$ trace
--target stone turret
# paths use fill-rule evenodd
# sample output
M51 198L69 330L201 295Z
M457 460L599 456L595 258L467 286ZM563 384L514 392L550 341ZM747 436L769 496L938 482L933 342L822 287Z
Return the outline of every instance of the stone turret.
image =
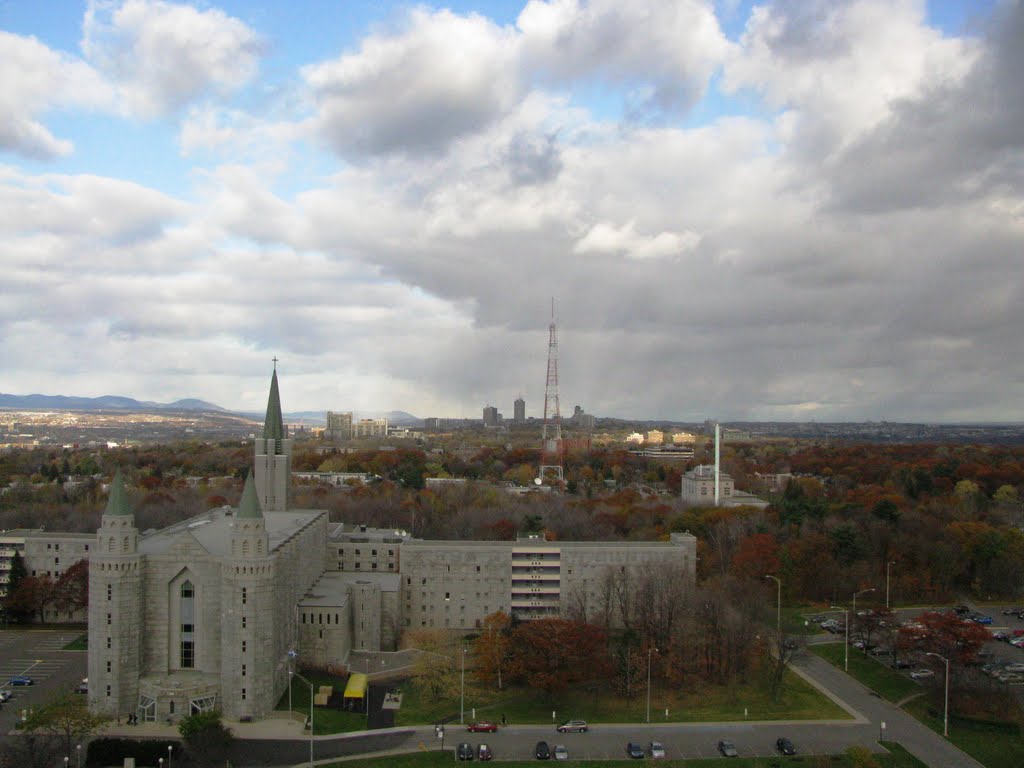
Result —
M90 706L93 710L113 715L134 712L138 703L138 681L141 667L142 627L142 559L138 551L139 534L127 497L122 476L119 470L111 482L107 505L97 535L97 546L89 561L89 647L100 651L89 655L88 669Z
M275 599L274 560L269 553L269 540L256 492L256 483L251 473L246 482L231 526L230 543L230 556L224 559L221 600L222 629L221 634L223 664L221 670L221 707L226 717L232 719L247 716L260 718L267 716L274 700L275 667L281 659L275 658L269 640L274 634Z
M263 512L267 513L286 510L288 505L288 491L290 484L291 468L292 440L287 437L287 431L284 425L275 366L272 378L263 432L255 441L255 465L254 469L256 494Z

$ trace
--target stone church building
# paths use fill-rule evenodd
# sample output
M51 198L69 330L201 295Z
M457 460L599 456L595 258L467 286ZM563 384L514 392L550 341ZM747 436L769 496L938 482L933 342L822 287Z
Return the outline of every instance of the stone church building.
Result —
M223 506L157 531L138 531L120 473L116 474L90 556L88 669L90 709L112 715L134 713L143 721L174 721L196 711L217 707L227 720L267 717L288 688L288 652L297 652L302 664L344 665L352 650L394 650L403 629L429 627L468 631L479 626L484 617L500 609L524 619L555 615L597 593L600 576L611 568L621 573L672 564L688 580L694 577L696 538L674 533L668 542L551 542L532 537L514 542L421 541L401 531L368 529L329 523L327 511L289 509L292 444L284 427L276 369L272 377L264 428L255 442L254 464L237 507Z

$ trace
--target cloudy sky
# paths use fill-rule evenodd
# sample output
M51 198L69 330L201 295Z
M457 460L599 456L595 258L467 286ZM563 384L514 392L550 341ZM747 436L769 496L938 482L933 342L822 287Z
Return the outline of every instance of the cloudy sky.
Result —
M260 409L276 354L285 409L404 410L420 416L476 416L490 402L508 415L521 392L529 415L542 415L551 297L559 320L561 409L637 418L963 421L1024 419L1024 144L1024 0L780 0L759 4L734 0L537 0L405 5L359 0L226 0L218 2L0 0L0 392L126 396L164 401L197 396L230 408Z

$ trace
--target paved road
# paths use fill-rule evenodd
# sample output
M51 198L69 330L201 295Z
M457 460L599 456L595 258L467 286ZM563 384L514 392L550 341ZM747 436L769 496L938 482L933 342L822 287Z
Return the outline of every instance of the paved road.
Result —
M806 653L797 658L794 666L858 711L869 720L875 739L879 734L882 721L886 724L885 739L898 742L916 757L932 768L983 768L979 763L946 740L891 703L872 694L866 687L814 654Z

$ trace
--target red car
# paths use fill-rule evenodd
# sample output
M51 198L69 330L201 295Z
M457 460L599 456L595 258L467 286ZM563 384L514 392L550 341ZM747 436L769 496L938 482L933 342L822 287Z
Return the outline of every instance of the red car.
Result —
M477 721L469 724L468 727L468 731L473 732L495 732L499 729L496 723L488 721Z

